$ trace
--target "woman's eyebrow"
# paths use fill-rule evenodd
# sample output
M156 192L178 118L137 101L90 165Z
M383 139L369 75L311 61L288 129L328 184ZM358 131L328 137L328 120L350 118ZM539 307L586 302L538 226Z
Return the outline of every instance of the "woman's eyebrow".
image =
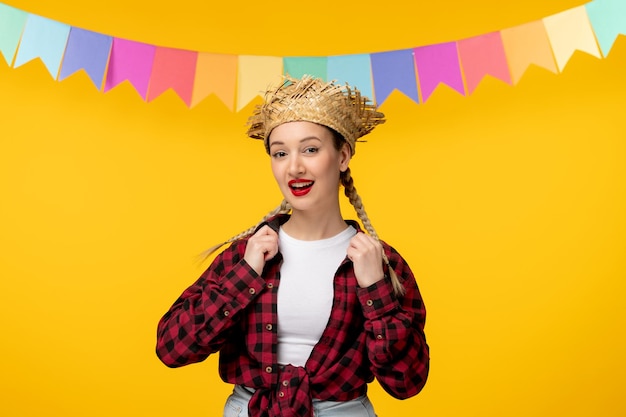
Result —
M307 141L313 140L317 140L321 142L321 140L316 136L308 136L304 138L302 138L299 142L299 143L303 143ZM281 141L272 141L274 142L270 143L270 148L275 145L284 145L285 143Z

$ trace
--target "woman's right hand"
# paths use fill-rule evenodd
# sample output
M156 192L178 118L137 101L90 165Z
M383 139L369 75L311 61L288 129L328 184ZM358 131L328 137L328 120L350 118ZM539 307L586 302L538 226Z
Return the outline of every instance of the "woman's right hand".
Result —
M268 225L264 225L253 235L248 240L244 256L244 260L260 275L261 275L266 262L274 257L278 252L278 234L272 229Z

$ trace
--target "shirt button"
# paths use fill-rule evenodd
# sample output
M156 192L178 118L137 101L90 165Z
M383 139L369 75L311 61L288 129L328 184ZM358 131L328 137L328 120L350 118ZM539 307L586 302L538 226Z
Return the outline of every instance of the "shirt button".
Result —
M266 372L268 373L272 373L272 368L271 366L267 366L265 369Z
M267 289L268 288L272 289L273 288L273 284L272 283L268 283L267 285Z
M227 317L228 315L229 317L230 312L227 310L223 312L223 315Z
M367 306L371 306L373 305L373 301L371 299L366 301Z
M379 334L380 335L378 335L375 337L379 340L382 340L383 338L383 336Z
M274 328L273 327L272 324L267 324L266 327L267 330L270 331Z
M256 291L254 288L250 288L249 291L250 294L253 295L257 292Z
M289 381L288 380L284 380L282 383L282 385L286 387L287 386L289 385Z
M282 391L279 392L279 397L281 397L281 398L285 396L285 393Z

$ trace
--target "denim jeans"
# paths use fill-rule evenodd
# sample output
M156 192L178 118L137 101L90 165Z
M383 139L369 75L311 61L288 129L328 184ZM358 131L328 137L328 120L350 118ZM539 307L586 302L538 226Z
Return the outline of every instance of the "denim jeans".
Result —
M313 411L315 417L376 417L373 407L366 394L353 400L342 402L324 401L313 399ZM236 385L232 393L227 400L224 409L223 417L248 417L248 403L253 393L250 389Z

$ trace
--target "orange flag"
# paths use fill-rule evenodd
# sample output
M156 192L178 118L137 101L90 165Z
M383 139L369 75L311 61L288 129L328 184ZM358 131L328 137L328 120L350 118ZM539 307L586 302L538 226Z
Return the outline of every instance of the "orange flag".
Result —
M218 54L199 52L198 57L193 95L192 106L195 106L211 94L215 94L231 111L234 110L238 59L237 55Z
M536 21L500 31L511 74L513 83L516 84L530 65L533 64L546 69L554 73L558 72L546 30L542 21Z

